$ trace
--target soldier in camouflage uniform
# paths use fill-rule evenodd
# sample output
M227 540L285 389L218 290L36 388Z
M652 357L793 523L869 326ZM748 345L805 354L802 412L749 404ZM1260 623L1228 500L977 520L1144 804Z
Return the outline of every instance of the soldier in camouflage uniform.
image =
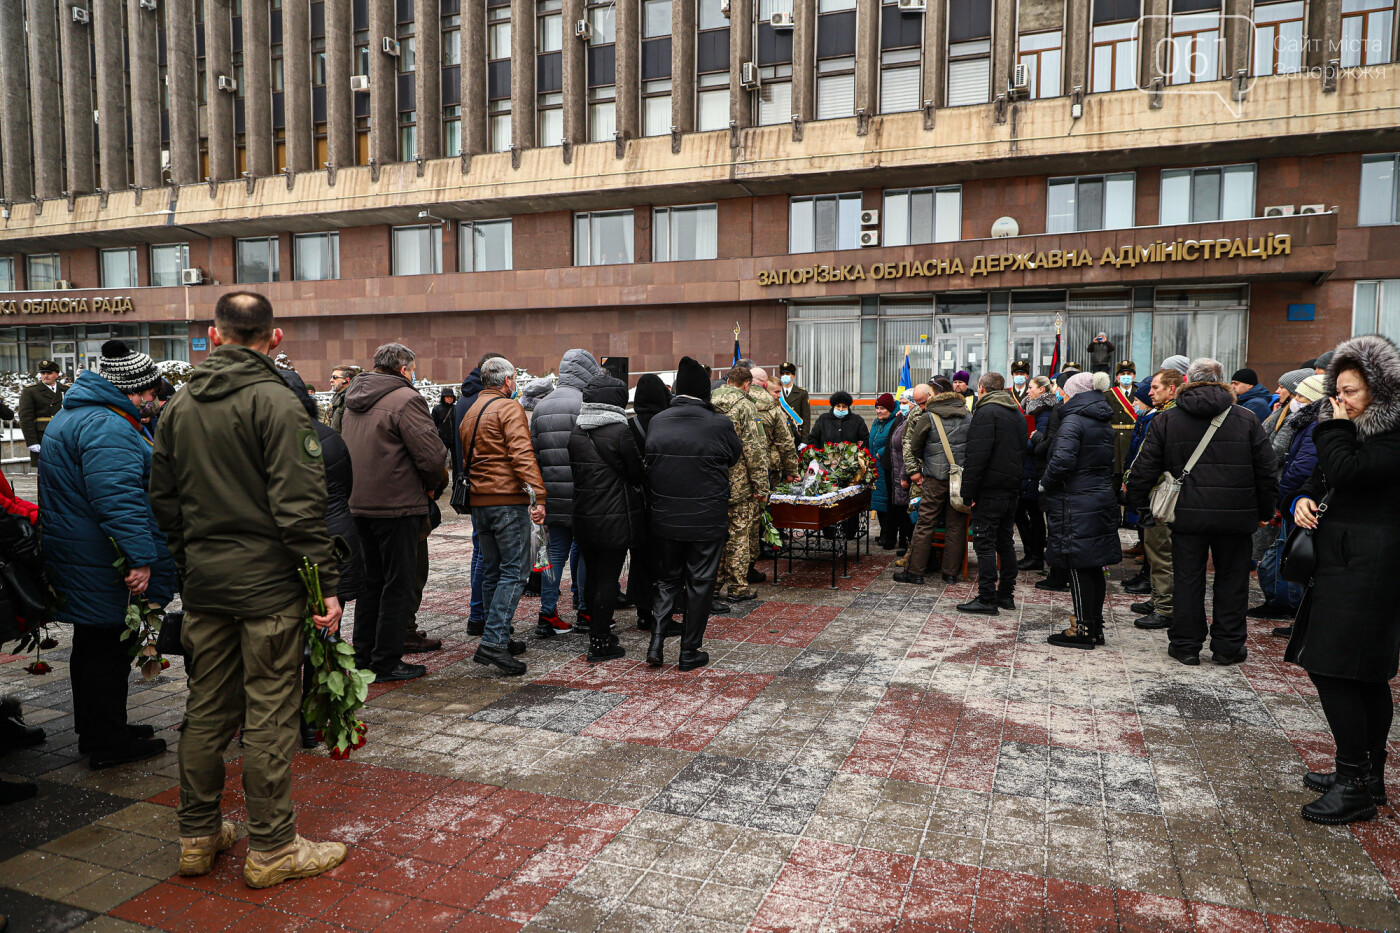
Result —
M751 529L758 520L758 507L769 495L769 461L768 446L761 420L748 391L752 383L752 370L743 366L735 366L729 372L726 384L712 393L711 402L717 411L728 416L734 424L745 455L730 471L730 491L728 515L728 537L722 557L717 586L729 585L728 597L730 601L744 601L757 598L748 581L748 572L752 563L750 551Z
M756 367L752 369L753 381L748 393L758 412L768 446L770 491L785 479L794 479L800 474L800 464L787 417L779 408L769 387L769 379L765 370ZM756 569L752 562L759 558L761 546L761 518L764 504L760 502L757 506L757 519L753 524L750 536L750 565L748 583L766 582L766 575Z

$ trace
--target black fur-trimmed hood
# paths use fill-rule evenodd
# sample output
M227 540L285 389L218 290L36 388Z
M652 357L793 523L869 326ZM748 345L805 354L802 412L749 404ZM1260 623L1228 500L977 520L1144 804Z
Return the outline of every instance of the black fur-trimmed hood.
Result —
M1360 437L1368 438L1400 428L1400 351L1392 341L1380 335L1364 335L1344 342L1335 349L1325 377L1325 390L1328 397L1335 397L1337 374L1346 369L1356 369L1361 372L1372 395L1372 402L1362 414L1354 420ZM1330 420L1333 416L1331 404L1324 399L1318 411L1318 422Z

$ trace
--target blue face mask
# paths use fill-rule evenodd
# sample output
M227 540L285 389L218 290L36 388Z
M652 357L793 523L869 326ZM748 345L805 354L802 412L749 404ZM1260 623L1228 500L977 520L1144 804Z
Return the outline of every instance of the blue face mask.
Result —
M780 376L780 381L782 385L786 386L792 383L793 378L790 374L785 374Z
M902 403L900 406L900 412L907 415L910 410L912 406L908 403Z
M832 414L837 418L845 418L849 414L849 410L833 409Z
M1013 378L1014 385L1021 386L1026 383L1027 379L1026 375L1022 374L1015 374Z
M1133 376L1125 373L1120 375L1118 378L1119 384L1125 387L1133 385Z

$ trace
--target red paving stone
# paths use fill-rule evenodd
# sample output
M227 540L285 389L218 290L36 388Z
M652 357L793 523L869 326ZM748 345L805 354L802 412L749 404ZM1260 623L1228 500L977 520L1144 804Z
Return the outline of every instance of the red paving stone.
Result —
M806 649L840 613L839 606L814 606L773 601L760 604L742 618L714 617L708 621L705 639Z

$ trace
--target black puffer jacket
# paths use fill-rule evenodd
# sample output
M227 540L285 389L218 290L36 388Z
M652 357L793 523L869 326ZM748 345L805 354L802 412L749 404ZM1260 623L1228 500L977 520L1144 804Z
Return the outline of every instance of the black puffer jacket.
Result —
M644 462L636 441L636 435L625 414L626 385L605 374L585 388L580 416L569 441L568 450L575 494L572 528L575 536L584 548L624 549L642 544L645 538Z
M1113 487L1114 449L1113 410L1102 394L1091 390L1078 393L1062 405L1061 425L1051 447L1041 484L1046 488L1041 498L1047 521L1046 558L1053 567L1068 569L1094 568L1119 563L1122 555L1117 530L1121 514Z
M1259 523L1273 518L1278 487L1277 460L1257 416L1236 404L1232 389L1223 383L1205 382L1184 385L1176 396L1176 406L1155 416L1130 472L1127 495L1129 507L1140 512L1148 511L1150 492L1165 471L1179 478L1213 418L1222 411L1229 412L1180 491L1173 532L1192 534L1254 534Z
M729 471L742 457L744 452L731 420L715 411L709 403L690 396L677 396L666 410L653 417L646 439L645 459L651 504L650 531L657 538L681 541L720 541L726 538L729 495Z
M843 418L837 418L832 412L828 411L817 418L808 438L808 443L818 447L837 442L853 442L869 446L869 429L865 420L852 410Z
M1315 501L1331 496L1314 537L1317 560L1313 580L1298 611L1285 659L1299 664L1311 673L1379 683L1395 677L1400 656L1400 614L1394 610L1395 581L1400 577L1400 425L1400 351L1384 337L1372 335L1351 339L1336 348L1326 376L1326 394L1334 394L1337 374L1344 368L1359 368L1371 392L1373 401L1355 421L1332 419L1330 403L1324 399L1313 434L1319 465L1301 492Z
M640 377L635 388L633 407L640 430L644 435L649 428L652 417L668 407L672 396L670 391L658 375L647 372Z
M583 390L602 370L591 353L582 349L571 349L564 354L560 364L557 388L537 404L531 419L531 435L538 463L544 480L548 502L546 525L571 525L574 492L568 450L569 440L581 409Z
M452 430L452 446L448 447L452 455L452 465L454 476L461 466L463 454L462 441L460 435L460 427L463 418L470 409L483 389L479 368L474 368L460 386L460 392L454 406Z
M972 503L998 501L1018 498L1020 490L1028 432L1025 418L1009 391L1001 390L984 394L976 404L968 434L961 490L962 500Z

